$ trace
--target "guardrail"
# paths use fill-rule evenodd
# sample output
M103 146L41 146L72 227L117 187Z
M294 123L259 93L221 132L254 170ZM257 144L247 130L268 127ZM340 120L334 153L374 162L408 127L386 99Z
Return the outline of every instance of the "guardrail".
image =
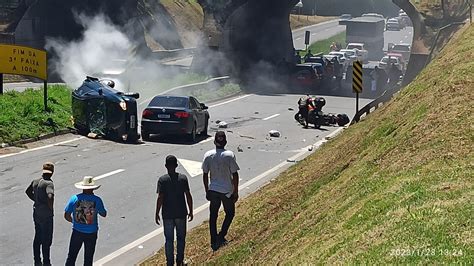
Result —
M195 46L191 48L187 48L170 50L156 50L152 51L152 54L155 59L161 60L168 59L173 60L171 59L192 55L196 50Z
M221 76L223 77L218 77L212 78L206 81L197 83L189 84L175 87L162 92L157 95L168 95L172 93L175 94L188 95L192 95L192 92L197 91L203 89L208 89L208 90L220 88L222 86L230 82L231 80L230 76ZM154 96L141 101L140 104L141 105L148 103Z
M367 115L374 111L384 104L392 99L393 95L400 91L401 87L397 86L397 87L386 90L385 90L383 94L377 98L360 109L354 116L351 122L351 125L356 123L360 121L360 120L363 115Z

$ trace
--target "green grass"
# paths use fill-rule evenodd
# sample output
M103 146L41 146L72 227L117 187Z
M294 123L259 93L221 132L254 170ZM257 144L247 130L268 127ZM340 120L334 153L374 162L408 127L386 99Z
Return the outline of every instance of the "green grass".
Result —
M472 92L474 85L474 27L470 26L465 28L418 77L393 100L327 143L314 154L291 167L264 188L238 203L235 217L228 236L230 244L214 253L210 250L208 224L204 224L192 230L187 236L186 257L194 264L226 265L231 264L273 265L278 264L304 265L309 264L453 264L470 265L474 260L473 212L474 185L474 132L470 121L474 121L472 110L474 100ZM162 249L155 255L142 264L155 265L165 263L164 253Z
M230 83L214 90L204 89L200 90L196 90L190 94L195 97L200 100L198 101L204 102L208 102L224 98L233 95L237 94L241 92L241 88L238 84Z
M53 85L55 86L48 86L48 102L49 112L44 112L43 97L43 90L37 90L29 89L23 92L10 91L0 96L0 142L10 143L17 140L26 139L39 136L43 134L54 132L53 128L45 124L49 117L56 123L58 129L64 129L71 125L70 119L71 113L71 92L69 88L65 86Z
M346 45L346 33L342 32L328 39L322 40L311 44L307 49L311 50L312 54L322 53L327 55L330 51L330 46L333 42L340 43L344 49ZM303 57L305 56L307 52L303 51L299 54Z

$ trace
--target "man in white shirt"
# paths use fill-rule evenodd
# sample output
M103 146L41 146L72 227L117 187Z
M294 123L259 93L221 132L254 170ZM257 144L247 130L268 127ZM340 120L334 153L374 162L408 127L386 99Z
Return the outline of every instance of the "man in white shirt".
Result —
M238 173L239 167L233 152L224 148L227 143L225 132L219 130L215 135L214 143L216 148L205 153L202 166L203 174L203 181L206 194L206 198L210 203L210 216L209 220L211 241L211 248L215 251L228 243L225 237L232 222L235 212L235 204L238 199L238 193L239 177ZM223 204L225 216L220 232L217 234L217 222L218 214L221 203Z

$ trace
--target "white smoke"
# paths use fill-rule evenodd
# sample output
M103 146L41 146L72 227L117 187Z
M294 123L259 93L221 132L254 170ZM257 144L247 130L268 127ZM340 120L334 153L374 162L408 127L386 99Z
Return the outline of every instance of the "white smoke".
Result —
M83 35L78 41L66 42L60 39L46 39L46 49L54 51L57 56L53 61L53 68L67 84L74 88L80 85L87 75L97 75L113 69L118 72L123 71L123 69L132 45L125 35L106 18L102 14L92 18L84 15L76 15L76 19L85 29Z

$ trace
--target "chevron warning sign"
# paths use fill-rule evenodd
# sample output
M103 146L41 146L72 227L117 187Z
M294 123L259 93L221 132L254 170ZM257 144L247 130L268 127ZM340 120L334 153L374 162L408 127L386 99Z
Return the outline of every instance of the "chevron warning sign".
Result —
M354 61L353 66L353 89L354 93L362 93L363 89L363 80L362 67L362 63L359 61Z

